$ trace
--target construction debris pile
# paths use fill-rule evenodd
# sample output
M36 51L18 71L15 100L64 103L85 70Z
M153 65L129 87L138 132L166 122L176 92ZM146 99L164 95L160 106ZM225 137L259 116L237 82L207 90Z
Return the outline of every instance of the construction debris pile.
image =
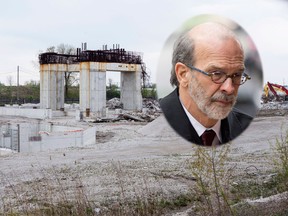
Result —
M146 108L146 111L150 114L161 112L160 104L159 104L158 100L151 99L145 98L143 100L143 105L144 111Z
M106 107L109 109L123 109L123 103L119 101L121 100L118 98L113 98L109 100L108 100L106 104Z
M123 106L123 104L121 103L119 98L113 98L109 100L108 99L106 106L108 109L113 111L116 115L101 118L97 118L94 122L95 123L107 122L126 121L148 122L150 122L157 118L160 115L161 111L159 102L157 100L145 98L143 100L143 106L142 111L130 111L122 110Z
M153 121L155 119L159 116L162 111L161 111L159 102L156 100L144 98L143 101L143 107L142 112L132 112L124 114L122 114L122 117L127 120L132 120L144 122L144 121L149 122Z
M261 110L288 110L288 101L284 101L282 102L273 102L263 103L261 106Z
M288 115L288 101L279 102L277 101L271 101L273 102L262 103L259 111L257 115L260 116L281 116Z

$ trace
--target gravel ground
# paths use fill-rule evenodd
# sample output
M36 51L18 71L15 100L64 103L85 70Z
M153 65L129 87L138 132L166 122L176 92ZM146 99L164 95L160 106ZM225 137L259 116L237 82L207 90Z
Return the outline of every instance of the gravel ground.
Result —
M168 125L164 117L160 116L151 123L126 122L102 123L97 124L97 144L82 148L71 148L39 153L17 153L0 155L0 196L2 200L0 204L0 210L5 203L14 203L17 207L17 200L29 199L39 201L47 198L52 199L72 199L85 194L86 199L93 200L99 208L104 203L117 206L120 200L132 200L136 197L151 196L159 196L168 198L182 194L188 193L190 188L195 184L190 168L193 153L197 147L180 138ZM247 130L231 143L229 156L228 165L233 166L239 179L251 177L265 172L264 178L268 177L267 173L271 172L271 146L280 133L288 129L288 116L261 117L256 117ZM185 209L170 214L181 215L186 215L190 212ZM70 124L76 124L71 119Z

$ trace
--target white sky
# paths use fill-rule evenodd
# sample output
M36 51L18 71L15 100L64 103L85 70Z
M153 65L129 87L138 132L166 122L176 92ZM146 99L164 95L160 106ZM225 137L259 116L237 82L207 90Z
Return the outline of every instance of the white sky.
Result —
M129 51L144 52L144 60L154 83L156 79L156 73L159 55L167 38L187 20L196 15L211 13L227 17L241 25L253 39L259 51L264 71L264 82L269 82L281 84L288 84L287 68L286 64L288 51L288 2L277 0L181 0L100 0L10 0L1 2L0 17L0 82L7 84L7 76L12 76L15 84L17 65L20 65L20 85L29 80L39 80L39 70L31 62L37 60L39 51L51 46L56 46L61 43L69 44L75 47L81 47L82 42L88 42L88 49L101 49L103 44L107 44L110 49L114 43Z

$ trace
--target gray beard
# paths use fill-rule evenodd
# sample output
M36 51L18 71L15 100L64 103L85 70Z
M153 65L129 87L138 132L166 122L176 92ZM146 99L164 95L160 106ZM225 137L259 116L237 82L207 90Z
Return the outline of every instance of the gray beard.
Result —
M228 95L220 91L218 91L211 97L207 96L206 93L205 89L199 82L195 76L194 75L189 84L189 94L196 104L201 112L205 114L208 118L212 119L219 120L226 118L228 116L236 102L237 98L237 96L232 95ZM221 100L232 101L231 106L223 107L219 106L214 102L217 100Z

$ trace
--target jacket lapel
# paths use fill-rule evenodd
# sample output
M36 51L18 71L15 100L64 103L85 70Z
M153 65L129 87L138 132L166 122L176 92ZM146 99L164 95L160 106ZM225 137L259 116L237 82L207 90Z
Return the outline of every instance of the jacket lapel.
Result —
M226 143L229 142L230 139L231 141L230 136L230 130L228 118L224 118L226 119L221 120L221 129L222 143Z
M198 135L194 128L191 124L185 112L179 99L178 91L177 87L170 95L166 97L165 101L162 101L162 103L161 107L166 117L166 118L174 130L180 135L189 141L190 141L197 144L202 144L202 141ZM168 109L168 104L170 105Z

